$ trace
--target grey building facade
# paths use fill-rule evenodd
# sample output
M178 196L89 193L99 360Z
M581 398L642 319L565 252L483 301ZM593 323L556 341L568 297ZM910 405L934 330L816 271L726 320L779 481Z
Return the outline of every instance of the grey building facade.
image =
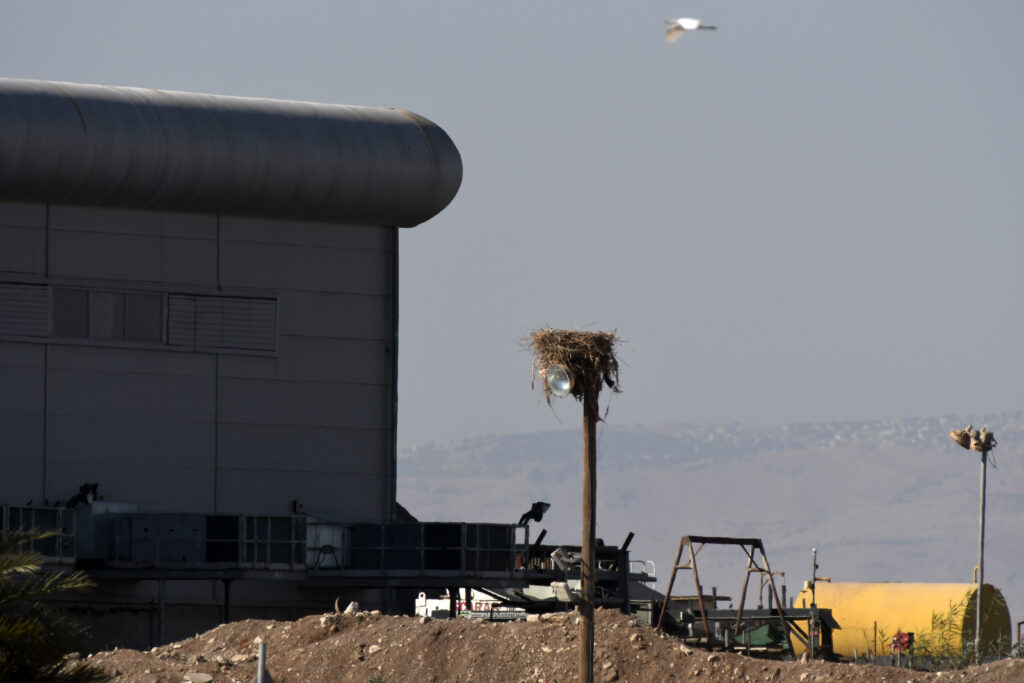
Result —
M104 604L153 604L158 595L161 640L166 609L211 606L218 620L227 616L231 580L239 606L278 604L301 609L324 604L306 570L348 568L351 529L385 529L396 520L395 479L398 231L430 219L453 199L461 181L461 158L449 137L436 124L404 111L0 78L0 472L3 530L40 525L62 531L45 553L50 560L87 568L102 584L92 599ZM294 579L286 587L245 591L245 581L286 575ZM353 589L381 581L340 581Z
M580 565L559 566L540 532L531 543L528 525L413 520L395 500L398 324L398 242L400 229L428 221L452 201L462 180L461 158L450 138L432 122L406 111L0 78L0 534L40 527L56 534L34 543L50 569L86 571L97 583L95 591L55 598L56 606L91 622L95 647L150 647L238 618L294 618L356 598L364 607L411 612L417 592L477 588L530 611L562 609L551 584L580 580ZM631 585L656 579L630 569L627 539L622 548L601 546L594 568L601 605L632 610Z
M0 501L66 501L84 482L97 482L105 499L138 501L141 510L289 514L299 507L330 520L389 521L393 514L395 473L398 229L429 219L453 198L462 176L459 154L443 131L418 116L394 110L305 104L42 82L0 81L0 381L3 387Z
M396 245L394 228L319 225L302 222L129 210L3 203L0 207L0 267L4 281L0 285L0 381L4 385L0 497L6 503L68 501L85 482L96 482L104 499L137 502L142 512L290 514L298 508L331 520L390 521L394 499Z

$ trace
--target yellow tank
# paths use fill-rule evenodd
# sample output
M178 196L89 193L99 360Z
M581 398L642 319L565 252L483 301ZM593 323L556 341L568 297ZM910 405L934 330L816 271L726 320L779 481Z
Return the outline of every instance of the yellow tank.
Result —
M923 644L922 637L937 643L942 638L957 653L965 642L970 648L974 642L977 583L901 583L895 582L861 583L829 582L818 581L816 585L816 603L819 608L829 608L841 629L833 633L833 652L846 657L873 651L879 656L890 652L891 637L899 631L914 633L918 649ZM997 588L985 583L983 593L982 647L987 648L1001 639L1010 637L1010 618L1005 599ZM805 587L796 598L794 607L811 607L811 591ZM794 638L795 655L800 655L805 648ZM945 626L940 630L933 630L933 615ZM799 624L806 633L806 622Z

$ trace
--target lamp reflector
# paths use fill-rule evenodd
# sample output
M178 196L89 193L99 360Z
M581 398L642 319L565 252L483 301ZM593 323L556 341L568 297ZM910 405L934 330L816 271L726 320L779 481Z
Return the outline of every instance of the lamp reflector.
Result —
M545 374L547 384L552 393L558 397L565 397L571 393L573 386L573 377L563 366L555 364L548 367Z

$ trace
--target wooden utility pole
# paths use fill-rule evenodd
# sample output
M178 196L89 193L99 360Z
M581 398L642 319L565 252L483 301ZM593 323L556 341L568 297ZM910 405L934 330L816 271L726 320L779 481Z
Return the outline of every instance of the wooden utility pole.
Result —
M598 409L597 393L600 389L599 383L595 383L591 377L584 377L583 431L584 473L583 479L581 591L579 637L579 683L592 683L593 677L595 578L596 494L596 425Z
M583 439L584 465L582 509L581 582L578 604L579 614L579 683L592 683L594 652L594 609L596 590L596 423L600 420L598 399L603 382L615 393L619 393L618 378L618 362L614 350L617 339L614 333L545 329L532 332L528 340L534 351L534 366L543 382L545 395L549 404L552 396L561 397L572 396L583 403Z

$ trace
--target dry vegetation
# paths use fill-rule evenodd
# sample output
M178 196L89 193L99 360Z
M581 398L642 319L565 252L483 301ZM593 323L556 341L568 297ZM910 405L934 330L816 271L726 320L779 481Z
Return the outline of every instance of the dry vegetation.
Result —
M244 621L224 625L189 639L143 652L122 649L93 655L88 660L115 675L117 680L144 683L194 681L247 683L255 679L258 643L266 642L268 669L276 683L343 681L386 683L430 681L561 682L577 680L577 627L574 613L543 614L535 621L491 622L464 619L440 620L362 612L348 615L313 615L294 622ZM822 681L968 681L1008 683L1024 680L1024 660L1004 659L959 671L927 673L881 667L820 662L779 662L685 648L679 641L616 611L600 609L596 611L595 681L658 682L680 680L793 682Z

